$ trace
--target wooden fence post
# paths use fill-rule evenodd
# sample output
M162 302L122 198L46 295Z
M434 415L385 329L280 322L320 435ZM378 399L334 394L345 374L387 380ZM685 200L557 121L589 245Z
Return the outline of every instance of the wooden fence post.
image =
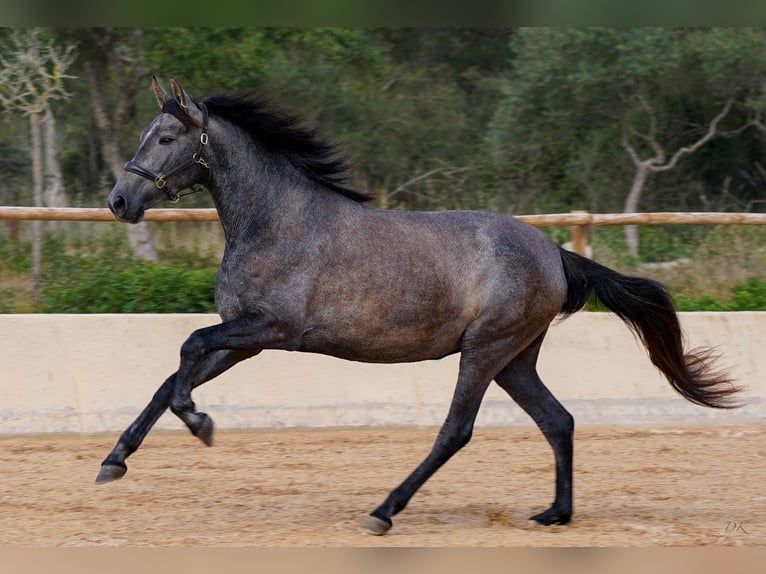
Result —
M588 246L588 223L583 223L570 226L570 230L572 247L572 251L583 256L587 256ZM588 211L574 210L570 213L579 215L582 214L588 214Z

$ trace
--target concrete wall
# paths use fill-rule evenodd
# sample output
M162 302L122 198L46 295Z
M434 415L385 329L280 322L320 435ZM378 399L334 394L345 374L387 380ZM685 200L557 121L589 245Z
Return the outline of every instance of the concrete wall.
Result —
M178 367L178 347L192 330L218 322L216 315L0 315L0 433L77 432L119 432L134 419L164 379ZM746 407L731 412L694 406L676 394L654 368L628 329L613 315L582 312L552 327L541 353L539 371L544 381L580 424L645 424L766 422L766 313L682 313L682 323L691 345L717 345L735 377L746 386ZM373 425L440 425L446 413L457 372L457 357L407 365L368 365L308 354L266 351L193 392L199 408L208 412L220 428ZM531 425L529 418L494 384L485 398L477 425ZM159 422L157 428L182 429L182 424L169 412Z

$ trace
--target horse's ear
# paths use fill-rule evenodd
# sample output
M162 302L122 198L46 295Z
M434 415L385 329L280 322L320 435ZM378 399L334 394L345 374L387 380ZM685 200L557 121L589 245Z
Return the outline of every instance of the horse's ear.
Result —
M175 98L178 103L184 110L188 110L188 104L191 100L191 98L174 78L171 78L170 81L173 94Z
M155 96L160 108L163 108L165 104L168 100L170 96L166 93L159 83L154 75L152 78L152 86Z
M173 96L180 107L191 119L195 123L200 127L206 127L207 121L207 115L193 99L181 86L178 81L171 77L170 80Z

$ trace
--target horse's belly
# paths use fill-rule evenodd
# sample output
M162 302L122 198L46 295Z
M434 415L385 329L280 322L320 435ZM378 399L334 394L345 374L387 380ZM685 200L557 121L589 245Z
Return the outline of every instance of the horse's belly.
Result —
M377 363L389 363L412 362L440 358L459 351L464 328L456 325L444 324L434 328L425 328L421 326L406 328L390 328L382 329L378 326L362 325L350 330L329 331L320 327L308 331L304 336L300 350L330 355L349 360Z

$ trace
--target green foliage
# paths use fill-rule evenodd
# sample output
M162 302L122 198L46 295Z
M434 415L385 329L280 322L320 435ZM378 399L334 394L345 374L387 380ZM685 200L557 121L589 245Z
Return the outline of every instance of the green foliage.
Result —
M766 310L766 282L756 278L749 278L746 282L736 284L730 288L731 298L729 305L732 310Z
M625 129L641 158L650 158L658 151L649 141L649 133L665 150L665 162L676 150L698 139L729 97L737 102L718 128L738 137L717 138L679 163L673 169L653 175L645 186L640 210L746 210L763 196L762 175L758 172L763 156L762 137L753 128L735 132L748 121L747 108L758 111L766 78L766 32L762 29L705 28L701 29L657 28L522 28L510 40L514 56L503 85L503 97L486 132L486 158L482 168L483 184L514 199L510 205L518 212L574 209L608 212L622 210L636 168L622 144L621 136Z
M106 100L125 94L122 151L127 159L134 148L137 134L157 110L149 87L125 82L114 62L130 59L137 69L165 80L174 75L193 95L204 96L220 91L259 88L280 105L305 116L309 124L322 126L326 136L343 143L355 162L351 185L376 194L387 207L413 209L481 208L522 213L547 213L581 209L606 213L621 210L635 169L620 141L620 121L645 134L651 123L639 93L653 110L658 139L670 152L694 140L728 96L736 97L736 104L720 128L731 131L766 110L766 31L759 28L582 27L483 28L211 27L124 28L112 29L49 29L60 42L77 41L81 54L73 69L72 102L56 104L61 158L69 199L75 205L101 205L113 178L104 164L88 101L91 97L82 68L90 59L103 56ZM717 138L667 172L651 176L641 199L641 210L749 210L761 205L766 178L763 166L765 132L751 128L731 137ZM7 118L9 130L0 132L3 173L21 178L28 172L18 165L27 128L22 118ZM0 188L6 204L25 200L14 185ZM109 61L101 47L107 36L116 38L119 49ZM643 157L652 150L639 136L633 138ZM202 200L201 196L188 199L191 206Z
M61 232L46 239L43 253L44 271L39 299L31 299L29 289L29 243L0 240L0 313L47 312L51 313L142 312L162 313L215 312L213 297L215 273L219 257L212 245L216 243L214 234L199 241L189 241L188 234L163 228L159 232L162 238L161 264L151 264L128 257L124 236L118 229L99 236ZM619 228L600 227L591 229L590 243L598 261L627 274L653 278L665 284L675 296L679 311L766 311L766 229L752 226L646 226L640 227L648 261L669 262L669 267L650 267L643 261L624 255L624 236ZM568 229L543 228L559 244L569 239ZM590 311L605 311L598 304L589 304Z
M639 235L641 242L641 258L643 262L650 263L666 262L689 257L692 252L694 244L702 238L707 230L692 226L669 226L639 226Z
M18 295L17 290L8 288L0 288L0 314L4 314L13 313L14 309L11 303Z
M743 91L756 100L763 95L763 74L766 67L766 37L762 28L737 27L717 27L688 30L679 37L684 44L683 51L688 54L687 66L699 67L707 81L708 88L724 93Z
M625 254L624 236L619 227L606 227L592 228L589 240L596 260L625 274L654 279L667 286L681 311L742 311L751 310L766 311L766 226L729 225L709 226L639 226L643 247L641 260Z
M10 240L0 236L0 272L21 273L27 272L30 269L31 261L30 243Z
M703 295L695 298L683 293L674 293L673 298L677 311L684 312L730 312L753 311L766 311L766 282L752 276L744 282L731 285L729 289L729 296L725 298L720 298L710 295ZM597 300L590 300L587 305L587 310L593 312L609 312L607 308Z
M109 244L90 254L67 254L61 245L54 241L47 245L47 264L41 280L41 312L50 313L196 313L215 312L214 298L215 268L197 269L185 264L154 264L124 256L118 255L123 249Z
M678 46L673 42L671 30L662 28L522 28L510 40L514 58L503 87L504 96L488 129L488 147L505 182L514 185L516 178L524 178L516 185L529 185L530 172L537 176L535 184L540 193L564 188L574 205L591 184L590 170L580 174L570 171L595 154L599 172L606 173L627 165L619 144L619 118L637 104L628 105L628 97L640 91L656 93L678 66L680 59ZM579 208L593 209L580 202Z
M205 95L215 91L258 88L282 106L304 117L309 124L322 126L325 136L341 142L355 162L351 184L380 196L380 202L390 207L441 209L485 206L487 201L473 176L477 157L481 152L483 131L499 97L497 80L508 62L508 29L324 28L159 28L146 31L142 45L149 68L162 77L168 69L194 94Z
M321 126L325 136L342 143L355 161L351 185L378 195L380 205L404 209L491 209L519 214L566 212L575 208L604 213L622 210L635 168L621 141L621 125L627 128L642 159L653 153L647 135L654 125L657 141L670 153L698 138L729 96L736 103L719 127L727 132L683 159L671 170L651 175L645 186L639 209L647 211L758 211L766 204L766 127L738 130L747 119L760 120L766 110L766 28L466 28L126 27L114 29L48 29L46 33L63 42L77 41L81 55L72 67L71 102L55 102L59 149L70 204L101 207L113 182L94 123L84 68L90 57L103 56L106 99L113 102L118 94L129 97L117 111L125 117L120 135L125 160L134 150L138 133L157 111L147 78L154 73L165 83L173 75L195 96L259 87L279 105L304 116L309 124ZM218 257L163 249L167 241L157 241L163 265L153 266L113 255L124 252L126 246L93 250L90 240L74 246L47 246L43 303L24 306L32 310L212 310L212 275ZM645 275L643 264L689 259L688 268L665 271L683 304L704 309L760 305L755 286L748 286L748 276L764 281L758 270L766 268L766 240L723 229L640 226L640 257L627 256L622 228L592 228L590 241L596 251L607 252L619 269ZM0 134L0 204L30 204L28 130L26 118L5 113ZM29 244L0 241L0 311L14 311L28 289ZM147 76L145 86L127 82L116 61L128 62ZM570 239L567 228L546 229L559 244ZM102 41L111 35L119 47L111 61ZM186 199L188 206L209 206L209 198L202 194ZM735 293L727 290L732 284L745 286ZM0 30L0 40L12 32Z
M766 311L766 282L758 278L752 277L743 282L732 285L729 290L730 294L729 299L721 300L712 296L706 295L693 299L683 294L678 294L675 298L677 307L681 311Z

